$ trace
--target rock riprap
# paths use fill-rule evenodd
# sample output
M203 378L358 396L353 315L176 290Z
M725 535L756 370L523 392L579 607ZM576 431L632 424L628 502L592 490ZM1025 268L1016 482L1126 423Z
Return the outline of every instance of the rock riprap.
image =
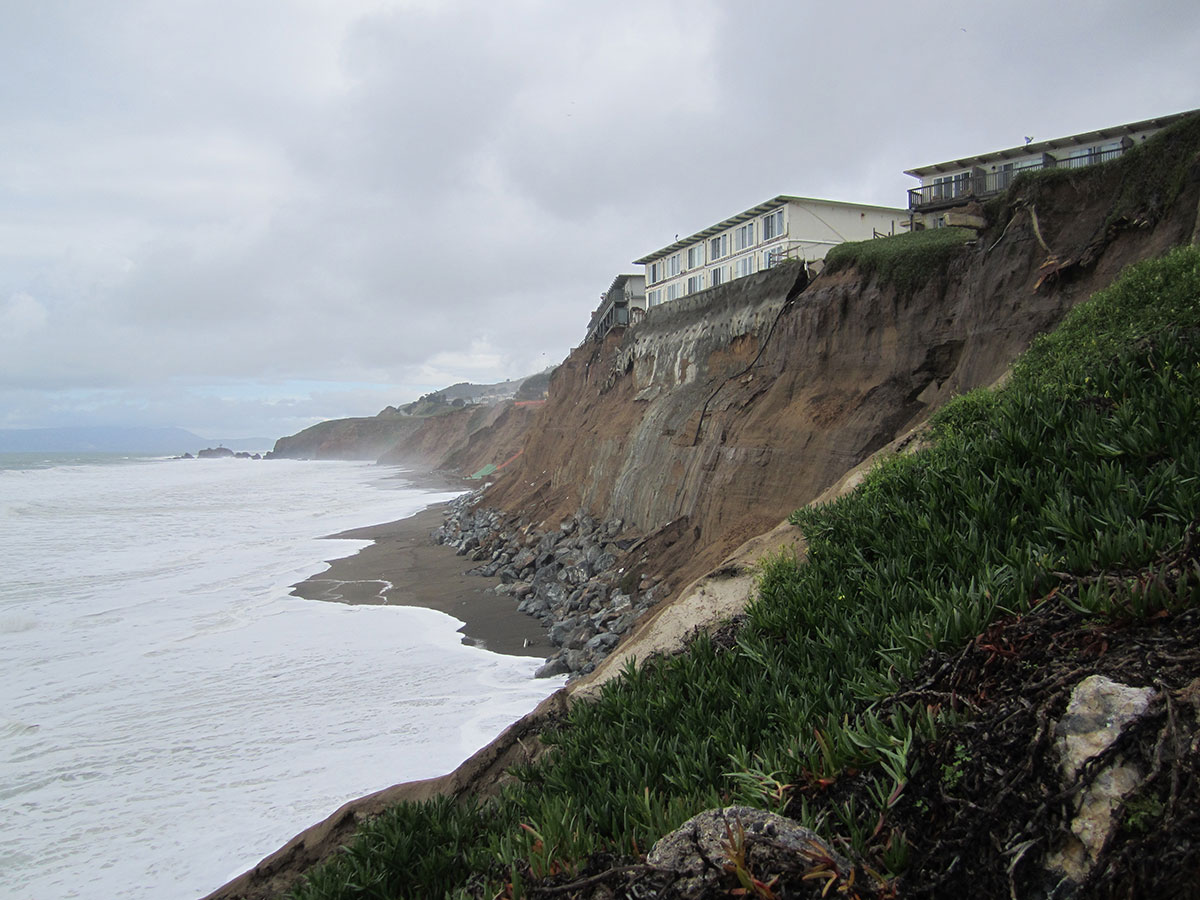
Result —
M562 520L556 528L544 529L492 509L478 507L483 495L479 491L461 496L450 504L444 524L434 531L432 539L481 564L467 573L501 579L494 592L517 601L517 609L541 620L557 650L538 671L539 678L563 674L574 676L590 673L632 627L637 619L668 593L668 586L656 577L641 575L650 559L638 555L641 539L625 533L622 520L600 521L582 510Z

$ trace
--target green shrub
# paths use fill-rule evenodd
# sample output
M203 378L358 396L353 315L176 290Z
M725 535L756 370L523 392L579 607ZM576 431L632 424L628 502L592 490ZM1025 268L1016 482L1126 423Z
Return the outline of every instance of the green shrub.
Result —
M347 848L323 866L316 868L292 895L297 900L315 900L332 897L389 900L428 898L445 896L466 882L469 872L486 871L491 862L480 845L479 837L489 827L478 806L468 801L461 803L445 798L438 798L424 803L401 803L362 825Z

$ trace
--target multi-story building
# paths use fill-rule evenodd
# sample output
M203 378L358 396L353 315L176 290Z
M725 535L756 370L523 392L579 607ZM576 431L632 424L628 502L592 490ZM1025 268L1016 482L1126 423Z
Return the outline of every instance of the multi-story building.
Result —
M769 268L788 258L809 263L823 259L828 249L840 243L894 234L908 225L909 213L902 209L780 195L634 261L645 268L646 306L651 307Z
M908 170L904 173L921 180L921 186L909 190L909 208L916 215L924 217L926 226L933 227L943 223L940 213L945 210L1004 192L1020 172L1046 168L1075 168L1115 159L1156 132L1195 111L1190 111L1043 141L1035 141L1027 137L1023 145Z

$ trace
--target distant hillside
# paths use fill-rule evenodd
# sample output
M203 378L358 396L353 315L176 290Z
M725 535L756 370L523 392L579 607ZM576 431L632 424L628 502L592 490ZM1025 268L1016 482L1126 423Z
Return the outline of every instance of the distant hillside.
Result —
M546 396L551 378L556 368L551 366L544 371L525 379L513 398L520 401L527 400L540 400Z
M490 405L512 399L539 399L543 396L553 370L553 366L542 372L520 378L492 384L479 384L463 382L427 394L400 408L401 412L411 415L427 414L440 406L460 406L474 404Z
M272 456L288 458L344 459L371 459L434 468L450 465L470 469L475 463L499 462L493 456L518 448L517 435L533 419L530 410L508 415L497 407L518 401L542 399L553 368L543 372L494 384L459 383L423 396L399 408L390 405L375 416L328 420L276 441ZM491 442L486 446L470 440L477 431L499 424Z
M270 455L275 458L314 459L376 459L405 435L421 426L427 417L406 415L390 407L373 417L358 417L330 420L318 423L289 436L278 438Z

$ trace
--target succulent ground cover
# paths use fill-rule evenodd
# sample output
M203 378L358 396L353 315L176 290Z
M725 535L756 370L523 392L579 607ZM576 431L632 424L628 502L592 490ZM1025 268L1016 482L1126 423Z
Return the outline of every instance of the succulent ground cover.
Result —
M935 420L929 448L880 464L859 490L835 503L795 513L810 545L806 560L778 556L765 562L759 593L741 626L718 639L701 636L683 653L627 669L544 738L552 749L494 801L403 805L367 824L347 850L311 875L293 897L656 897L644 856L655 841L701 810L735 803L785 812L857 862L849 872L819 866L780 877L731 867L726 890L757 897L978 895L937 879L943 874L1004 885L1039 864L1048 848L1035 838L1063 825L1063 803L1040 753L1042 719L1053 715L1072 676L1105 667L1162 682L1176 706L1147 720L1126 742L1155 775L1130 804L1102 877L1114 896L1130 884L1145 892L1195 873L1195 720L1182 679L1194 667L1200 576L1195 551L1200 481L1200 250L1193 246L1132 268L1030 349L1003 390L974 392L947 406ZM993 829L1019 847L1024 826L1035 836L1016 861L985 850ZM1164 647L1153 666L1146 653Z

